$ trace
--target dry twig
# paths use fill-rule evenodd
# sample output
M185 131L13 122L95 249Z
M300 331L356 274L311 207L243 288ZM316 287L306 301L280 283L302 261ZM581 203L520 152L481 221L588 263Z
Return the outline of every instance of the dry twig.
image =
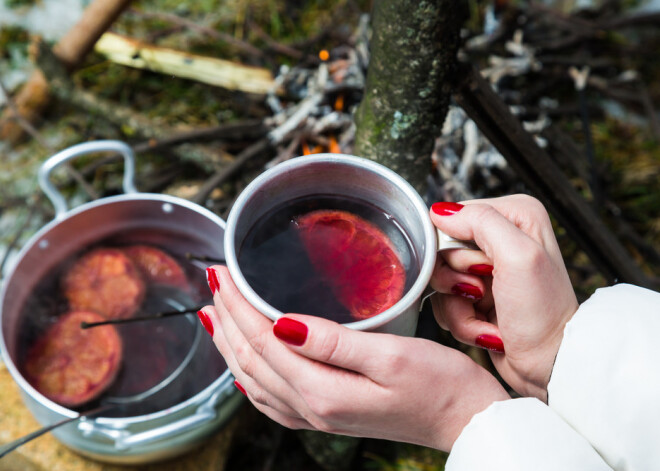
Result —
M263 51L247 42L240 40L229 34L220 32L215 29L208 26L198 24L192 21L173 14L158 12L148 12L131 10L131 12L144 18L153 18L163 20L174 24L200 33L220 41L226 42L238 50L255 57L262 59L268 58Z
M112 62L132 67L184 78L224 88L248 93L265 94L276 87L271 73L268 69L249 66L226 60L202 56L143 43L137 40L112 33L105 33L95 45L96 52L105 56Z

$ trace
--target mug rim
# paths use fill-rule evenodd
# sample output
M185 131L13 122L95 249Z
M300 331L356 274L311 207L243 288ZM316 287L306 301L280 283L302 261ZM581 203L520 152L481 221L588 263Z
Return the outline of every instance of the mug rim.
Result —
M436 231L428 213L429 209L417 191L399 174L381 164L365 158L346 154L321 153L291 158L268 169L254 179L238 196L228 216L224 237L224 250L226 264L232 278L239 291L253 307L270 319L274 321L286 315L263 300L252 288L244 277L238 264L237 253L234 242L239 215L253 193L259 190L263 183L292 170L315 162L347 165L368 170L381 175L393 182L408 198L415 208L423 229L425 248L420 257L420 270L412 286L393 306L378 314L366 319L341 324L355 330L373 330L393 320L415 304L418 309L422 294L428 285L435 264L437 240Z

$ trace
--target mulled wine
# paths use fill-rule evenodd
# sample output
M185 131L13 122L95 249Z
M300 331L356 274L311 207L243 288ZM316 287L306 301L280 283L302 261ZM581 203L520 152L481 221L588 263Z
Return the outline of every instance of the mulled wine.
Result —
M181 254L193 247L188 239L177 233L161 230L135 229L116 233L85 248L58 263L38 282L37 286L22 308L17 358L28 359L31 351L67 313L97 313L99 320L129 318L135 315L146 316L173 310L180 310L210 302L204 271L206 264L195 264ZM151 413L171 407L194 396L214 382L227 368L209 336L200 334L198 345L194 340L200 323L193 314L165 318L150 322L112 326L121 339L121 367L109 386L88 402L68 407L88 409L109 397L126 397L145 392L169 377L194 348L194 356L181 373L161 391L145 399L104 413L107 417L124 417ZM69 381L83 383L87 373L80 367L71 367ZM23 360L19 366L25 377L29 378L27 361ZM75 361L87 352L83 351L68 355ZM61 359L50 354L44 359L54 358L51 363ZM74 342L65 338L58 343ZM100 298L105 301L101 305L95 302ZM138 293L129 297L128 291Z
M371 317L393 306L413 284L419 271L418 257L406 232L393 217L370 203L358 199L331 195L315 195L297 199L278 206L261 218L248 232L238 252L238 264L247 282L262 299L281 312L309 314L328 318L341 323L353 322Z

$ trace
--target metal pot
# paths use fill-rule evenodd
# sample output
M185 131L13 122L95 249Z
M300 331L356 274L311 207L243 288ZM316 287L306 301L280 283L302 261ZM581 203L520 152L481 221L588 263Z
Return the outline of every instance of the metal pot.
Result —
M56 217L32 237L19 253L16 263L6 280L0 298L1 303L0 320L1 327L0 348L4 362L20 389L26 406L40 423L49 424L68 417L76 417L79 413L51 401L34 389L20 373L19 331L22 319L22 308L35 290L38 283L63 261L91 245L119 233L137 232L148 235L150 242L156 243L175 240L181 250L223 259L223 241L225 222L207 209L185 200L167 195L140 193L134 187L134 156L130 147L120 141L96 141L71 147L53 156L44 163L39 172L39 184L55 206ZM52 432L60 442L82 454L102 461L125 464L137 464L169 458L185 452L202 442L226 423L242 401L242 395L236 392L230 371L226 368L223 373L202 391L172 406L143 415L123 417L100 417L75 421ZM64 162L84 154L117 151L124 156L125 167L123 184L124 194L93 201L68 210L66 202L49 180L51 171Z

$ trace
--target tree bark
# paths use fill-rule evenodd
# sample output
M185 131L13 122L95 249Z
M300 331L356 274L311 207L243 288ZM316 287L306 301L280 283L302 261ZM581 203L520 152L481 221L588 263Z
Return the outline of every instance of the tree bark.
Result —
M435 139L439 134L446 115L451 89L450 80L455 69L460 27L465 17L465 2L452 0L380 0L374 3L372 15L372 37L370 43L370 58L364 97L356 115L357 128L355 146L355 153L383 164L402 175L423 195L430 168L430 159Z

